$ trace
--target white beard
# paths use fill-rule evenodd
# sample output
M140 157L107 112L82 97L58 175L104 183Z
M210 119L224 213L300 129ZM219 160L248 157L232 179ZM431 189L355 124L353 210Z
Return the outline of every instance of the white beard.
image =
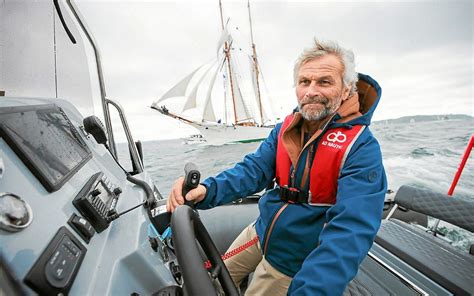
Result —
M332 114L336 112L336 110L340 107L342 100L340 96L334 104L325 103L330 101L326 98L320 99L321 98L315 99L309 99L298 104L300 112L305 120L311 121L315 121L323 119ZM304 104L310 103L313 102L319 102L324 107L317 110L305 108Z

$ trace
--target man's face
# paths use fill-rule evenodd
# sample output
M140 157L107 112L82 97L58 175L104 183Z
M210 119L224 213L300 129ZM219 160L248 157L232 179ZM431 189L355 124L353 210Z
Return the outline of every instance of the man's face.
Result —
M338 109L342 102L348 98L350 89L344 86L343 79L343 66L339 58L334 55L330 54L310 60L301 66L298 73L296 84L296 92L299 109L303 116L307 120L319 120L324 118L333 113Z

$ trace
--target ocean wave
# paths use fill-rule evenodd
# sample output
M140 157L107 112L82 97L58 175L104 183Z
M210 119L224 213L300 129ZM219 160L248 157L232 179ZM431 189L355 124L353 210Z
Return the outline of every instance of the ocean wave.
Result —
M384 165L388 180L389 188L396 190L403 185L410 185L443 193L447 193L460 162L463 153L473 131L471 121L440 121L438 122L426 122L422 124L398 124L378 126L371 128L381 146ZM161 142L147 142L143 144L145 165L163 196L167 196L175 180L184 174L184 166L186 162L191 161L197 165L201 172L202 179L212 176L242 160L245 155L256 150L260 143L249 143L217 146L205 145L182 145L181 140ZM471 156L454 192L455 198L461 197L472 200L474 189L474 160ZM447 237L455 239L454 245L465 246L469 243L469 238L464 237L464 233L455 231L448 227ZM124 150L124 155L129 157L127 145L118 150ZM121 162L127 157L120 157Z
M436 155L432 152L430 152L428 148L422 147L421 147L413 149L410 153L411 156L418 158L416 157L433 156Z

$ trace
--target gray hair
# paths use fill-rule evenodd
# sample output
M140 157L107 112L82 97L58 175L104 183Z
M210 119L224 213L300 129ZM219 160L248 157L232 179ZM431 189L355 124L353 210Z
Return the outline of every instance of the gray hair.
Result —
M332 54L338 57L342 63L344 70L343 79L344 85L350 87L350 95L354 94L357 90L356 85L358 78L357 72L355 70L355 66L354 53L350 50L344 48L340 46L335 42L331 41L319 41L315 38L313 47L305 49L298 59L296 61L294 68L294 82L296 86L298 73L301 66L309 61L319 57L327 55Z

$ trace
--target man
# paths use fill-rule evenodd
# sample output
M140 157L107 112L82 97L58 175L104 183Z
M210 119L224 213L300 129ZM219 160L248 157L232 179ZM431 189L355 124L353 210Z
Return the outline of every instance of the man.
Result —
M294 75L298 108L282 124L278 124L255 152L248 155L234 167L206 180L197 188L187 194L186 199L195 201L201 210L217 206L262 190L276 177L277 187L267 190L259 202L260 214L255 223L247 227L232 244L231 250L255 241L259 242L225 261L233 279L238 285L249 272L256 271L245 295L341 295L349 282L356 275L359 265L371 247L380 223L387 184L381 158L380 147L368 128L371 117L380 97L381 89L375 81L367 76L355 73L354 54L332 42L315 42L314 46L304 51L295 64ZM174 185L167 204L170 212L183 202L181 191L183 178L179 178Z

